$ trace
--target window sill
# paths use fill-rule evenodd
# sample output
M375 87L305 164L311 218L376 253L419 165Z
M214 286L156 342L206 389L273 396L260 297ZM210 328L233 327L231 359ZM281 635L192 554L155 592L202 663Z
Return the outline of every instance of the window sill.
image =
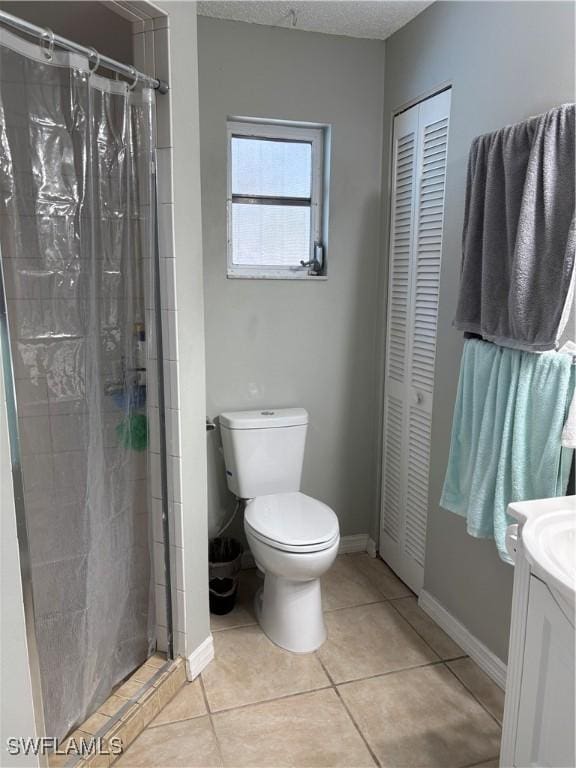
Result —
M295 281L293 282L307 281L324 282L328 280L328 276L326 275L315 276L307 275L295 275L291 274L281 275L268 275L264 274L260 275L252 274L237 274L227 273L227 279L251 280L286 281Z

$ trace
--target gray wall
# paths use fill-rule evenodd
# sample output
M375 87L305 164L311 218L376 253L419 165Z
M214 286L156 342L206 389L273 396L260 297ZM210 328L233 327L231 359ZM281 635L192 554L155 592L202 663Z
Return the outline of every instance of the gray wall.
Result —
M330 504L339 515L342 534L367 533L376 505L376 405L375 322L379 252L382 111L383 43L218 20L198 18L203 231L206 321L207 411L212 418L224 410L269 407L304 406L311 415L302 490ZM328 281L227 280L226 276L226 119L229 114L329 123L332 127ZM211 433L209 439L209 507L212 532L233 501L226 488L217 434Z
M428 536L424 587L478 638L503 660L507 657L509 621L513 570L498 559L494 543L468 537L462 519L438 507L447 459L452 415L462 346L462 336L451 327L458 289L466 164L469 145L474 136L526 118L574 98L574 7L568 2L436 2L388 40L386 46L384 134L385 158L388 154L393 110L448 80L453 83L444 234L433 423ZM385 211L388 207L388 163L384 166Z

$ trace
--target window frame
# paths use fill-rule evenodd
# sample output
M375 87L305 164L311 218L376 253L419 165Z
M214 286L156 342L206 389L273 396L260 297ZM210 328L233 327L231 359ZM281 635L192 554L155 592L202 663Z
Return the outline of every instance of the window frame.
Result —
M323 236L323 205L325 134L326 130L325 126L306 123L288 123L242 119L234 118L227 121L227 278L280 279L300 280L305 279L318 279L326 276L325 247L321 275L311 275L308 267L303 266L245 265L234 264L233 258L232 215L232 137L244 137L307 143L311 143L311 183L310 214L311 218L309 251L306 261L313 260L315 243L320 242L324 247ZM283 199L280 195L269 199Z

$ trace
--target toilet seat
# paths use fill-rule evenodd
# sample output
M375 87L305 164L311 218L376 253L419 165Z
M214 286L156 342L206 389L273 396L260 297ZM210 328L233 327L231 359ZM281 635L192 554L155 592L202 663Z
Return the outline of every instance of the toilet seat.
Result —
M333 546L336 541L340 538L338 534L328 541L309 545L294 545L288 544L267 538L254 529L245 522L245 529L256 539L272 548L296 554L314 553L326 550Z
M248 502L245 513L245 525L252 535L260 541L276 549L295 553L318 552L330 548L338 540L339 534L338 520L332 509L322 502L299 492L275 494L258 497Z

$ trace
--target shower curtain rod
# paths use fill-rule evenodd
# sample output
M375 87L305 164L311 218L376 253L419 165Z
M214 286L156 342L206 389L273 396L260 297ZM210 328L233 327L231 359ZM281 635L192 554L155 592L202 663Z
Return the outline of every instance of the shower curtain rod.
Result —
M47 45L47 51L51 51L55 45L66 50L86 56L91 61L95 61L94 70L101 66L131 78L134 83L139 79L147 86L156 90L161 94L166 94L169 89L168 84L162 80L153 78L137 70L132 66L124 64L104 55L100 54L93 48L83 46L54 33L51 29L40 27L4 11L0 11L0 22L27 34L37 37Z

